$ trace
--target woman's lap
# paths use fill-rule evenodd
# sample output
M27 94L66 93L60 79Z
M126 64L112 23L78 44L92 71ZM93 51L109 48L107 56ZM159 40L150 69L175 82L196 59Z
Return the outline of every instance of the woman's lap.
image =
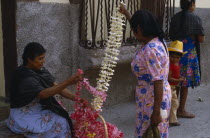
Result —
M13 131L17 133L23 134L27 137L32 138L38 138L36 137L43 138L55 138L53 137L62 138L71 138L71 133L69 125L66 119L55 114L54 118L57 119L53 122L52 126L49 126L49 129L45 131L40 131L40 133L37 133L37 129L36 132L35 131L34 133L32 128L28 128L27 126L23 127L22 126L17 124L17 123L13 126L9 126L9 128ZM9 123L12 120L8 120ZM29 123L34 123L35 125L35 122L31 122ZM14 120L13 120L14 122L16 121Z
M49 110L43 110L41 106L37 101L38 100L34 100L32 103L26 106L19 108L12 108L10 112L10 115L7 121L7 125L13 132L23 134L27 137L38 137L38 136L42 138L49 137L47 138L56 137L68 137L69 134L69 138L71 137L70 132L70 128L67 120L64 118L60 116Z
M71 133L69 125L67 121L65 121L67 120L61 117L59 117L54 123L52 127L46 132L38 134L32 133L25 134L26 137L33 138L38 138L36 137L43 138L71 138Z

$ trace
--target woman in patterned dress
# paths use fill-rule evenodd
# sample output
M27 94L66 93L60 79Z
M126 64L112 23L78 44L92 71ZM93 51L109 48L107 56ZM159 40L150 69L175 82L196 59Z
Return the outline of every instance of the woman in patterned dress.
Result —
M59 84L56 84L54 77L50 74L48 70L43 67L45 60L45 50L42 45L33 42L28 44L25 48L22 58L23 58L23 65L19 66L15 72L10 93L11 103L10 115L7 121L7 125L13 132L17 133L22 134L26 137L31 138L72 138L73 135L72 130L73 129L71 120L68 113L63 109L53 96L59 94L64 97L71 100L75 100L75 95L65 88L68 86L75 84L82 79L80 74L76 74Z
M180 3L182 11L181 11L174 15L175 16L171 19L170 32L170 37L172 41L178 40L182 41L184 45L183 50L187 52L181 59L180 61L181 71L180 69L181 76L182 76L187 79L181 84L180 101L179 107L177 111L177 115L180 117L189 118L193 118L196 116L186 111L185 106L187 98L188 92L188 88L190 87L194 88L200 85L200 77L201 73L199 64L200 54L200 47L199 43L203 42L204 40L204 30L202 26L202 22L200 18L192 12L195 10L195 0L180 0Z
M120 12L124 14L130 22L133 32L135 36L142 44L136 54L131 64L133 72L137 78L138 82L136 89L135 97L136 103L136 123L135 138L141 138L146 130L150 125L158 128L161 134L161 138L168 138L168 129L169 125L168 120L170 110L171 92L170 86L168 82L169 64L169 55L165 44L163 39L164 37L164 33L157 20L150 12L144 10L140 10L134 13L132 17L123 5L121 5ZM165 113L161 117L161 109Z

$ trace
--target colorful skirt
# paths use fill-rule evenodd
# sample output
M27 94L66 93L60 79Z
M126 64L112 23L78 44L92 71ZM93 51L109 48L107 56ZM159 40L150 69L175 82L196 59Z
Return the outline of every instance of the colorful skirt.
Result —
M196 50L195 44L195 40L193 40L189 37L185 38L187 39L182 40L183 44L183 51L186 52L188 52L181 58L180 63L180 72L181 76L185 77L186 79L187 80L182 83L183 88L184 87L191 87L193 88L200 85L200 71L198 57Z

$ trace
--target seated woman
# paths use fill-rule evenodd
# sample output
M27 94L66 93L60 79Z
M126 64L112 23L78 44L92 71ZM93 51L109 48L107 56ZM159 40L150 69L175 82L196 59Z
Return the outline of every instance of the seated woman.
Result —
M56 137L61 138L70 138L73 136L72 129L73 129L71 120L68 113L63 109L53 96L58 94L68 99L74 100L76 96L66 89L67 86L75 84L83 79L80 74L76 74L59 84L55 84L55 78L50 74L48 70L43 67L45 60L45 55L46 51L43 46L38 43L32 42L27 45L24 50L22 57L23 61L23 65L19 66L15 72L11 87L11 106L10 115L7 121L7 125L14 133L24 134L25 137L36 138L52 138Z

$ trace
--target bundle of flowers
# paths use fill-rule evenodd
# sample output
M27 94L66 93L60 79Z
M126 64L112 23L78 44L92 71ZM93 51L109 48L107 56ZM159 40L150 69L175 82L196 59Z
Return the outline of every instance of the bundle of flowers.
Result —
M119 48L120 48L123 37L123 29L124 21L123 17L124 17L119 11L119 5L115 10L112 17L111 18L111 26L108 39L107 42L107 46L105 50L105 56L102 62L102 65L100 71L99 77L97 80L97 87L95 88L89 85L88 79L84 79L83 82L78 83L77 88L78 92L77 90L76 96L77 95L75 102L74 109L75 107L75 111L72 115L71 113L71 118L75 120L74 127L75 133L75 137L78 138L121 138L123 137L123 133L119 131L117 127L109 123L106 123L102 117L101 118L100 114L102 110L103 102L105 102L107 96L106 91L108 91L109 83L112 79L112 75L114 75L114 69L112 68L116 67L117 61L118 60L117 56L118 56L120 51ZM85 101L81 102L80 93L80 92L83 86L84 87L95 97L92 101L90 106L87 101ZM102 119L102 121L97 121L98 117ZM82 70L78 70L79 73L82 74Z
M111 138L121 138L123 137L123 133L119 131L117 127L114 125L101 121L96 120L99 118L100 114L101 111L97 111L92 108L88 103L86 100L82 100L80 97L80 92L82 88L83 87L84 87L94 96L100 96L105 102L107 94L101 91L98 91L93 87L89 85L88 79L84 79L83 82L79 82L77 85L77 89L75 101L75 105L74 106L75 110L73 114L71 114L71 118L74 120L75 120L74 126L75 134L74 133L75 138L104 138L106 137L106 133L105 128L107 128L108 137Z

